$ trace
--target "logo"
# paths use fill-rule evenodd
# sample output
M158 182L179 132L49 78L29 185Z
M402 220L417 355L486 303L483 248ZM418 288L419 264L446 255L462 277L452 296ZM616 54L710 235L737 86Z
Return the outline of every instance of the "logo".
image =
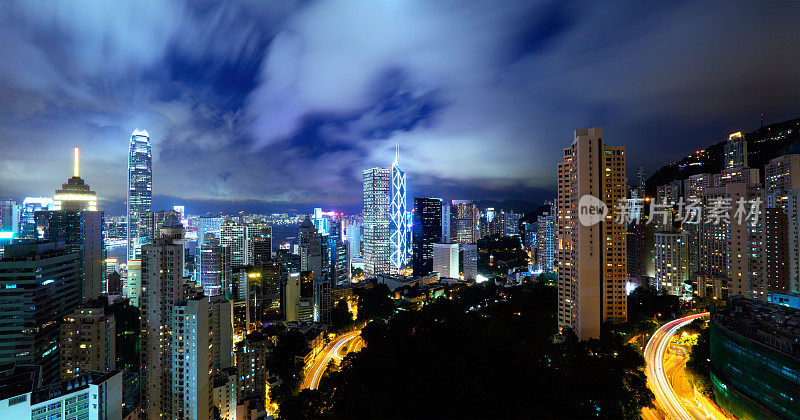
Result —
M602 221L605 216L609 213L606 204L599 199L591 195L583 195L578 202L578 218L580 223L584 226L590 227Z

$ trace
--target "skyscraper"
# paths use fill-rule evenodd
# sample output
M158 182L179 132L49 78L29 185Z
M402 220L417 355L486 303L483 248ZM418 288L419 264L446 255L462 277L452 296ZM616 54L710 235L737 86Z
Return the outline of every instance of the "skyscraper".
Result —
M747 144L742 133L741 132L730 134L728 141L724 144L724 168L728 169L740 167L748 167Z
M424 197L415 197L414 201L416 213L416 222L413 226L414 231L413 240L413 272L414 276L423 276L433 271L433 243L442 243L442 199L438 198Z
M42 366L43 383L50 383L60 377L58 342L59 338L59 322L80 304L79 280L80 276L78 254L70 252L61 245L55 243L29 242L5 246L4 257L0 261L0 311L4 316L0 317L0 329L3 333L0 337L0 364L15 362Z
M551 272L555 271L554 260L555 262L555 243L556 223L555 216L552 210L544 213L538 216L537 221L538 232L537 233L537 268L543 272Z
M456 213L455 218L456 226L451 228L455 233L455 242L462 243L477 243L479 211L472 200L452 200L452 211Z
M571 328L580 339L599 338L601 324L605 322L623 322L627 319L626 272L626 224L615 223L611 214L595 219L586 217L591 209L605 208L609 213L615 209L618 202L626 198L625 149L620 146L607 146L604 142L603 127L575 130L573 145L564 149L563 159L558 165L558 283L559 292L558 313L558 328Z
M664 289L667 293L677 296L683 296L684 284L689 279L688 264L688 232L656 232L654 235L654 249L655 281L657 289Z
M152 162L150 137L147 131L135 129L131 135L129 147L127 204L127 253L128 259L138 259L140 255L139 230L138 226L140 215L151 210L152 194Z
M391 172L392 181L391 188L391 194L390 215L391 219L390 230L390 258L391 268L393 272L398 272L407 263L408 253L409 255L407 239L408 227L407 222L406 177L404 172L398 168L398 152L396 148L396 155L392 165Z
M363 171L363 235L364 257L364 269L365 277L369 278L381 274L388 274L390 270L390 242L389 237L390 223L391 171L387 169L374 167Z
M182 283L184 263L183 227L162 228L158 236L151 244L142 246L140 310L141 314L140 353L140 377L141 403L147 419L173 418L172 397L172 349L173 337L172 324L173 308L184 299Z
M52 198L46 197L26 197L23 202L20 220L20 231L19 238L30 239L40 238L36 230L35 213L38 211L54 210L54 202Z

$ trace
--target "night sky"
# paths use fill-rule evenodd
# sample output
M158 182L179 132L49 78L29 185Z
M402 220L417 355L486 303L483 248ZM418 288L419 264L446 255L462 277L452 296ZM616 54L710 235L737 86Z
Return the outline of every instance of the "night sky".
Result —
M556 163L576 128L604 125L607 143L627 146L629 175L641 164L650 171L726 137L729 132L757 129L761 112L769 123L800 116L800 2L606 2L422 1L294 1L212 2L2 1L0 7L0 198L51 195L71 174L71 147L82 147L81 175L101 197L101 208L112 214L123 214L129 133L136 127L150 131L154 151L154 208L186 203L188 212L286 209L311 205L360 210L362 168L391 165L395 142L399 142L401 167L408 173L409 195L432 195L452 199L520 199L538 203L554 195Z

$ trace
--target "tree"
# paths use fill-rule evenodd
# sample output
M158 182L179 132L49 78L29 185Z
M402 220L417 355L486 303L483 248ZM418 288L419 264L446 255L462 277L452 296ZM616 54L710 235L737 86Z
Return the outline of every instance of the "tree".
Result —
M358 299L358 313L357 317L359 321L365 321L376 318L388 319L393 313L395 308L394 303L390 297L390 291L385 284L378 284L370 288L358 288L354 291Z

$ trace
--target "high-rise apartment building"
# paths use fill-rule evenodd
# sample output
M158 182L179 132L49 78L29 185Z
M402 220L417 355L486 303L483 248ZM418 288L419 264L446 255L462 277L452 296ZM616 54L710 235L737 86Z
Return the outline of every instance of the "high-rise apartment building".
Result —
M140 245L144 245L150 243L154 238L158 236L159 229L163 227L172 227L181 225L180 213L176 211L172 210L152 211L148 210L140 213L139 217L137 238L139 238Z
M83 307L75 310L69 316L65 317L63 322L60 326L60 365L61 379L69 379L91 371L108 372L116 368L116 323L113 314L106 315L103 307Z
M433 246L433 270L439 273L439 276L443 278L459 278L459 244L455 243L449 244L434 243Z
M418 277L426 275L433 271L433 243L442 243L442 199L438 198L424 197L415 197L414 202L416 217L416 221L413 226L414 231L413 238L413 274Z
M670 295L681 296L684 294L684 283L689 280L688 263L688 233L684 232L656 232L654 235L654 247L655 283L657 290L665 289Z
M765 167L765 190L768 195L776 191L796 190L800 189L800 155L796 154L788 154L772 159Z
M375 167L363 171L363 225L364 273L367 278L390 273L390 232L391 170Z
M176 302L171 311L169 330L171 331L170 360L171 369L166 374L171 376L171 401L170 418L179 419L209 419L211 390L210 385L210 338L213 334L210 327L208 297L200 295L181 302ZM148 409L148 416L153 417Z
M152 196L152 157L150 137L147 131L135 129L131 134L129 146L127 208L126 214L127 218L127 259L140 259L140 243L138 223L141 215L145 212L151 210Z
M129 300L129 304L135 307L139 307L139 300L141 293L141 281L142 269L141 260L129 260L127 264L127 275L123 287L123 296Z
M141 247L141 292L139 304L141 313L140 354L140 377L141 403L147 419L174 418L172 395L173 389L172 378L173 366L172 361L173 335L172 326L173 308L184 299L183 277L184 235L182 227L161 228L159 236L150 244Z
M80 275L79 254L69 252L61 244L40 242L10 244L5 247L4 256L0 261L0 311L3 315L0 320L0 364L15 362L42 366L43 383L48 384L60 377L59 356L59 322L77 307L81 298L79 281Z
M603 128L576 129L573 144L564 150L563 159L558 165L558 267L558 327L572 329L580 339L599 338L601 324L605 322L625 322L627 318L626 273L626 224L614 223L613 212L619 202L626 198L625 147L605 145ZM606 212L597 214L604 207Z
M554 207L551 202L551 209L545 212L537 217L537 263L538 269L544 272L551 272L555 271L556 231L556 217L554 213Z
M390 262L392 272L398 273L403 266L407 264L410 253L408 239L408 228L406 186L406 174L398 167L398 154L397 152L391 168L391 177L392 181L391 188L390 219L390 232L389 236L390 244Z

